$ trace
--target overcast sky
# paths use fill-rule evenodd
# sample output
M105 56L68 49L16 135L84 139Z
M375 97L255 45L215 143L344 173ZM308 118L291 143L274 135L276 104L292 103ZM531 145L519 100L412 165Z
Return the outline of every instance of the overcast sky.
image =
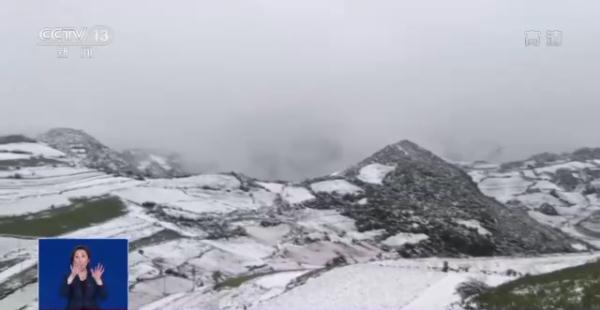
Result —
M541 151L565 151L582 146L600 146L600 58L600 24L597 20L600 4L596 1L448 0L301 0L93 1L81 0L63 1L5 1L0 4L0 134L19 133L36 134L54 126L81 128L111 147L119 149L135 147L170 149L208 170L238 170L260 177L292 179L319 175L344 168L390 143L407 138L445 157L464 160L485 159L503 161L525 157ZM79 48L71 48L69 59L56 58L56 47L38 46L40 31L43 27L108 25L113 31L114 41L108 46L94 48L94 59L80 59ZM560 47L546 47L545 30L562 30L563 41ZM540 47L525 46L525 33L528 29L542 32Z

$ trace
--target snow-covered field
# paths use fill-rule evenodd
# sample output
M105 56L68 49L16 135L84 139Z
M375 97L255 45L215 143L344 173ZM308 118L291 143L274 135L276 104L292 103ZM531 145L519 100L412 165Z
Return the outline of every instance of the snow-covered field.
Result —
M513 169L507 172L500 172L496 169L483 169L473 166L469 171L470 176L477 182L480 189L486 195L494 198L500 202L527 208L530 216L541 223L558 228L564 232L593 245L600 248L600 240L597 235L591 236L580 229L580 226L595 228L596 223L586 223L586 219L600 212L600 203L595 192L586 192L586 186L579 185L572 189L567 189L559 184L556 174L558 170L568 171L572 178L581 184L588 182L593 185L596 180L589 180L586 171L600 170L597 160L589 160L587 161L572 161L554 162L542 167ZM548 209L542 213L541 206L550 206L557 214L550 214ZM575 248L579 248L583 246L576 243Z
M593 261L600 257L599 253L589 254L550 256L531 258L515 258L505 257L462 259L444 259L440 258L420 259L400 259L358 263L332 269L317 277L309 278L305 284L287 290L283 289L295 278L308 271L283 272L254 279L243 284L237 289L218 291L202 291L173 294L141 308L145 310L170 309L251 309L262 310L289 309L293 310L316 309L328 310L333 309L374 309L381 310L394 309L417 310L444 309L457 309L460 298L455 291L457 284L474 279L482 281L489 285L497 285L514 279L520 274L537 274L552 271ZM448 262L449 272L442 272L444 261Z
M37 156L42 156L48 158L61 158L65 156L65 154L43 143L39 142L19 142L17 143L10 143L0 144L0 154L17 154L28 155L28 157ZM6 157L1 159L7 159Z
M265 184L242 191L240 181L232 175L202 175L184 178L139 180L113 176L87 168L59 166L20 167L20 178L11 177L15 171L0 172L0 215L17 215L34 213L69 204L69 199L100 196L108 194L119 197L126 203L128 213L122 216L97 225L68 233L62 236L72 238L83 237L128 238L131 242L155 235L165 230L172 231L180 236L170 240L152 242L130 253L130 289L132 307L137 308L162 300L166 295L187 293L192 289L213 293L212 286L221 280L258 274L256 292L263 292L266 299L285 290L280 279L290 279L325 265L329 261L341 255L358 262L369 261L381 252L367 241L382 231L358 233L354 225L354 221L331 210L302 209L295 216L278 224L266 226L260 224L260 220L269 218L265 212L275 209L275 200L278 195L288 204L298 204L315 198L307 188L291 185ZM13 265L0 271L0 282L15 283L27 268L34 268L37 263L37 240L8 237L0 237L0 261L16 261ZM246 236L206 240L201 226L191 227L178 224L178 220L195 220L216 216L225 219L228 214L237 214L231 224L243 228ZM0 309L14 309L26 305L35 309L36 285L27 285L0 299ZM316 190L339 192L340 189L358 191L348 183L328 182L315 185ZM148 212L142 205L148 202L160 205L162 212L170 218L160 218ZM166 268L177 270L179 275L161 273ZM190 307L195 308L194 301L190 301ZM214 278L216 272L223 278ZM228 300L217 298L218 303ZM192 269L197 278L191 276Z
M85 168L56 167L41 166L43 167L29 167L20 169L19 172L22 177L17 179L9 177L9 172L0 172L0 216L19 215L38 212L55 207L69 205L71 198L102 196L126 188L130 188L140 184L140 181L122 177L116 177Z
M517 172L513 172L509 173L504 173L494 174L483 179L479 183L479 188L485 195L496 198L499 201L505 203L514 197L514 196L525 192L529 186L533 185L533 182L526 179Z

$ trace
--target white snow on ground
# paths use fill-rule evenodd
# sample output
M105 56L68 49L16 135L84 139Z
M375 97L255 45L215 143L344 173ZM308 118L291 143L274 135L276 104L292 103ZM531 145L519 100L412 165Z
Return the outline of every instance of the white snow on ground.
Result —
M304 209L305 210L299 210L297 224L302 227L310 231L311 230L325 232L329 232L333 234L339 234L345 232L356 230L355 221L354 219L341 215L335 210Z
M494 275L480 274L465 276L465 274L457 273L448 273L445 277L433 284L418 297L416 298L407 305L401 308L401 310L412 310L449 309L447 310L462 309L458 306L459 298L456 292L456 288L459 284L472 279L481 281L490 286L496 286L513 279L506 276L500 275Z
M247 234L251 237L264 243L275 246L284 236L291 232L291 227L287 224L282 224L271 226L264 227L254 222L241 223L240 222L236 223L241 226L245 229Z
M540 223L559 228L564 225L569 225L569 220L566 218L562 216L552 216L546 215L540 212L534 211L528 211L528 215Z
M478 234L485 236L486 235L491 235L491 234L488 230L481 226L481 223L476 220L472 219L470 220L457 220L456 222L461 225L463 225L469 228L473 228L477 230Z
M130 297L129 302L129 309L140 309L142 305L151 303L159 299L164 298L165 295L172 296L182 294L181 292L191 291L192 287L192 281L188 279L168 275L166 276L150 279L146 279L142 282L138 282L135 286L130 289L129 294ZM194 309L192 308L179 308L182 309Z
M360 169L359 174L357 178L364 182L373 184L377 184L381 185L383 180L387 174L394 170L396 166L385 165L377 163L373 163L375 164L370 164L365 166Z
M149 236L163 229L161 226L138 217L136 212L131 212L123 216L110 220L99 225L84 228L67 234L61 235L61 237L78 238L93 238L97 237L112 238L119 238L128 239L130 242L136 240Z
M524 194L518 195L514 197L520 201L523 205L531 209L539 208L543 203L547 203L553 206L562 206L564 203L559 199L553 196L543 192L533 192L535 193Z
M328 238L332 241L348 244L352 244L353 240L360 240L371 239L384 233L386 231L382 229L359 232L356 227L354 219L344 216L333 210L303 209L305 210L298 210L296 224L309 234L307 236L318 239L324 239Z
M418 233L420 234L407 233L401 232L389 237L382 241L382 243L388 246L393 247L399 247L405 244L415 244L421 241L430 238L426 234Z
M209 248L196 240L190 239L178 239L156 245L144 247L143 250L143 254L135 254L130 257L130 265L135 265L149 260L153 258L160 257L164 261L160 264L164 266L174 267L182 264L193 257L199 256Z
M593 235L586 235L591 233L580 228L586 226L586 222L582 222L596 212L600 212L600 202L595 194L583 195L584 186L580 186L572 191L568 191L554 182L553 174L560 168L571 170L574 175L585 168L598 171L599 167L596 162L590 161L586 162L570 161L572 162L553 163L548 166L504 173L496 171L473 170L468 173L472 175L485 174L485 178L479 180L478 186L483 193L505 203L511 200L531 210L527 213L538 222L557 228L570 235L594 246L600 247L600 239ZM559 215L550 216L542 213L538 208L545 203L552 205ZM582 250L584 246L575 246L577 250Z
M38 293L38 282L30 284L20 289L17 293L9 295L2 299L0 299L0 309L10 309L33 310L38 310L39 308L37 303ZM27 308L21 308L26 304L27 304Z
M590 236L582 233L581 231L577 229L573 223L573 219L569 219L569 217L563 217L563 222L556 227L560 229L564 232L590 244L596 248L600 248L600 239L594 236ZM588 210L588 216L590 213ZM540 217L537 214L536 217ZM548 217L544 218L547 219Z
M34 156L41 156L49 158L58 157L62 157L67 156L63 153L43 143L23 142L18 143L0 144L0 152L25 152L29 153Z
M295 278L307 272L306 270L299 271L285 271L263 276L255 280L249 281L241 285L237 291L227 290L214 295L214 299L219 308L229 309L233 308L234 309L242 307L250 308L258 304L263 301L267 300L283 293L285 290L288 283ZM185 305L188 301L180 300L184 302L180 305Z
M279 247L285 254L284 259L272 262L276 266L280 265L279 269L284 268L319 268L326 265L331 260L342 255L348 258L352 262L364 262L375 258L381 251L376 248L363 243L358 247L350 245L341 241L326 241L322 240L312 242L302 245L298 245L287 243Z
M307 272L305 271L293 271L291 272L280 272L275 274L264 276L259 278L253 283L264 288L277 288L284 289L287 283L291 280Z
M239 210L256 210L263 206L254 202L256 201L246 193L242 191L236 192L227 193L219 192L212 194L208 193L204 195L194 195L190 200L182 201L178 201L169 205L172 207L195 213L227 213Z
M496 163L482 162L478 162L473 165L473 168L477 169L488 170L498 169L500 166L500 165Z
M453 259L438 258L416 259L402 259L356 264L334 269L316 278L310 279L304 284L249 309L256 310L287 309L292 310L317 309L321 310L348 309L371 309L384 310L391 309L416 310L447 309L461 298L454 292L457 284L473 279L477 279L494 286L516 278L505 273L510 269L523 274L529 273L533 275L557 270L590 262L600 257L600 253L592 254L561 255L527 258L493 257L487 258ZM441 272L444 261L448 261L450 272Z
M53 206L59 207L62 206L66 206L71 203L68 196L60 195L51 195L53 196L44 197L40 198L36 197L20 199L16 200L13 202L0 202L0 216L16 216L23 215L29 213L34 213L42 211L49 209Z
M534 178L532 179L538 178L538 177L534 169L526 169L521 171L524 177L529 178Z
M239 237L237 238L232 238L225 240L204 240L201 242L220 250L245 259L252 263L260 264L262 259L274 253L275 247L264 245L261 243L246 237Z
M0 152L0 161L4 160L8 160L25 159L31 158L31 155L25 154L14 153L6 152Z
M4 271L0 272L0 283L4 282L11 277L21 272L26 269L36 265L37 263L37 259L30 258L22 262L12 266Z
M281 196L283 200L290 204L297 204L316 199L306 188L294 186L285 186L282 191Z
M142 182L122 177L116 177L92 170L76 168L62 167L51 172L47 167L30 167L19 170L24 178L20 179L1 178L6 175L0 175L0 216L19 215L43 211L55 207L63 206L71 204L70 199L76 198L100 196L111 193L118 190L135 186Z
M105 174L96 170L86 168L64 167L40 166L34 167L23 167L17 171L22 172L23 178L32 178L36 179L43 178L70 178L76 175L85 174L89 174L101 175ZM0 177L7 177L15 172L13 171L0 171ZM50 181L49 184L53 184Z
M25 249L32 247L37 246L37 240L31 239L26 239L7 237L0 237L0 259L9 258L21 252Z
M499 201L505 203L516 195L524 192L532 182L527 180L520 176L518 172L513 173L500 174L489 177L483 180L478 184L481 191L486 195L495 198Z
M170 179L153 179L148 181L148 186L153 187L176 188L180 188L184 189L191 188L205 188L214 190L219 189L238 189L241 185L238 179L232 175L218 174L204 174L187 177Z
M348 310L386 310L398 309L416 298L433 283L437 282L444 277L442 273L415 271L382 267L370 264L358 264L334 269L316 278L308 280L307 283L273 299L267 301L253 309L268 310L298 310L302 309L327 310L341 309Z
M285 185L280 183L266 182L257 182L257 184L263 187L269 191L275 193L281 193Z
M195 183L190 183L188 178L184 183L187 187L161 186L165 184L163 180L159 182L151 181L136 187L127 188L114 193L126 200L139 204L146 202L154 202L163 205L167 208L171 208L173 210L165 210L173 215L177 213L182 216L198 219L200 214L205 213L227 213L239 210L256 210L260 208L272 206L276 195L262 189L254 189L248 192L236 188L223 190L205 189L192 184L206 184L205 182ZM213 182L212 186L225 186L223 183ZM233 186L232 182L226 186ZM181 181L175 184L182 185Z
M168 268L174 268L185 264L186 268L195 268L202 281L210 283L213 272L220 271L228 277L247 273L250 267L267 264L279 270L285 269L321 267L329 260L339 255L363 257L362 262L374 257L377 251L369 250L367 246L352 248L344 244L329 242L317 242L304 246L298 246L291 244L279 244L290 231L289 223L263 227L257 223L246 220L235 223L246 229L248 236L225 239L209 240L189 239L172 241L142 248L143 254L136 252L129 255L132 273L131 281L135 284L135 279L145 279L143 283L136 283L132 293L134 309L144 304L164 305L165 300L170 300L169 303L188 305L193 308L204 308L197 305L204 305L208 298L217 298L217 304L228 303L229 297L225 296L214 297L212 292L208 295L196 296L201 293L180 294L191 287L191 281L173 283L174 279L153 279L160 274L155 266L156 262ZM331 216L324 216L326 212L313 212L309 209L303 218L306 228L329 228L332 234L346 228L353 228L353 220L344 217L334 218L334 212L329 212ZM245 295L249 301L252 296L271 297L283 291L283 284L276 289L265 290L253 284L254 293L240 294L234 293L231 298L237 301ZM180 296L176 298L172 296L163 301L163 281L167 282L167 293ZM272 256L278 248L284 256ZM309 223L311 219L320 220L320 224ZM349 243L352 241L340 239ZM142 209L138 206L135 210Z
M594 168L597 166L592 163L587 163L576 161L573 161L569 162L563 163L535 169L537 173L556 173L557 170L560 169L577 170L581 170L587 168Z
M271 192L267 190L260 188L251 188L248 194L252 199L254 203L262 207L272 207L274 204L277 197L277 194Z
M315 192L322 192L331 194L335 193L339 195L351 194L355 194L363 192L361 188L345 180L341 179L337 179L335 180L329 180L318 182L313 183L310 185L311 189Z
M153 202L161 204L175 203L179 201L185 201L193 198L186 194L182 190L178 189L156 187L144 186L139 186L137 187L133 187L121 190L116 193L120 197L126 200L141 204L145 202Z
M144 310L193 309L253 309L262 302L267 301L285 292L286 286L293 279L304 274L310 270L284 271L269 274L243 283L238 289L214 291L207 289L199 290L195 292L174 294L140 308Z
M562 190L559 186L547 180L539 180L541 181L537 181L532 187L533 189L548 190L555 190L557 191Z
M487 171L479 170L471 170L467 172L471 178L474 182L479 183L485 178L488 176L488 172Z
M588 247L583 244L579 243L575 243L571 245L572 248L579 251L584 251L588 250Z
M560 198L572 204L582 206L586 205L588 202L586 198L580 193L576 192L569 192L560 191L558 194Z

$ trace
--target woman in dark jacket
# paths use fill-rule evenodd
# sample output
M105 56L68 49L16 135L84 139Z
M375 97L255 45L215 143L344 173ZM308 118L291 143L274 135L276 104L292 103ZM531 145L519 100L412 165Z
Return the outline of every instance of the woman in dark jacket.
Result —
M61 289L61 295L68 299L67 310L99 310L98 304L98 300L107 298L106 290L102 279L104 268L100 263L94 268L87 268L91 258L90 252L88 248L80 245L74 248L71 255L71 272L64 277Z

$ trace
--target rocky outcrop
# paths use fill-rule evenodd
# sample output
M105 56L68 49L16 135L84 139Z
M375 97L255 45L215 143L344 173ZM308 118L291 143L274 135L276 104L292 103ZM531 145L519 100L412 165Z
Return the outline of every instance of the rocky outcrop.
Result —
M325 205L338 208L346 215L355 219L359 230L385 229L388 237L400 233L426 234L429 239L413 244L407 244L397 251L407 257L441 255L447 256L470 255L505 255L530 253L569 252L573 251L570 244L574 239L553 228L539 224L528 216L523 210L507 207L495 200L482 194L477 186L463 170L446 162L434 154L412 142L404 140L386 147L347 170L342 174L348 181L361 186L365 194L358 198L366 198L366 203L360 205L355 198L351 199L340 197L326 199ZM395 169L387 174L380 185L362 182L360 176L361 168L374 163L395 166ZM475 223L479 228L459 224L462 222ZM314 203L318 204L323 202L323 194L319 194L322 199Z
M544 203L539 207L538 211L546 215L552 216L556 216L559 215L557 211L553 206L548 203Z

